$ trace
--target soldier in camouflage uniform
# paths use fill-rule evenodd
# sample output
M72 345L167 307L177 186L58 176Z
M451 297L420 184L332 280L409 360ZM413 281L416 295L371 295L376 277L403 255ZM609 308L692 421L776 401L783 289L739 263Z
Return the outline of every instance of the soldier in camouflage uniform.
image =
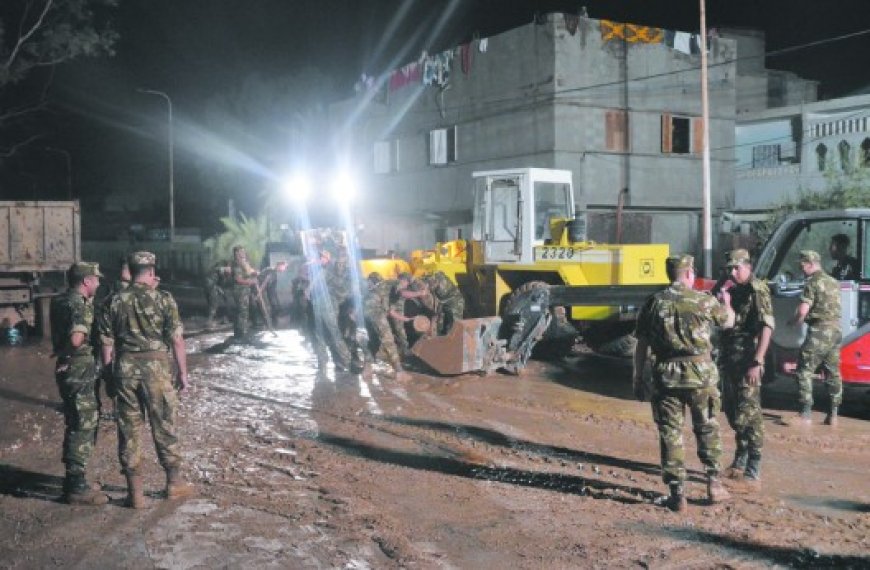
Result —
M111 378L117 394L119 459L128 484L127 506L138 509L145 506L139 463L141 451L140 429L143 419L141 409L146 409L159 462L166 472L166 497L171 499L193 495L193 487L183 480L180 473L181 457L176 426L178 399L173 381L170 353L174 356L178 385L183 392L188 386L185 345L182 325L175 301L170 293L156 289L160 281L156 274L156 256L149 252L136 252L129 257L134 281L131 287L113 296L100 324L103 368L114 371Z
M460 290L441 270L432 274L428 274L413 280L411 287L402 291L402 296L408 299L416 298L422 300L431 294L432 307L428 307L429 303L423 302L427 307L433 311L436 324L434 328L438 335L447 334L452 328L454 323L463 318L465 302Z
M693 257L684 255L668 258L667 273L673 282L667 289L650 297L645 303L639 314L636 333L638 341L635 356L634 387L635 395L642 400L646 397L643 373L649 347L656 359L652 370L652 403L653 417L658 425L663 479L671 491L666 506L681 513L687 508L683 487L686 475L682 433L685 407L689 408L698 447L698 456L705 467L708 478L708 497L711 502L718 502L729 498L719 479L721 444L716 416L720 408L717 368L711 357L711 330L714 325L731 327L734 317L728 293L723 293L724 306L711 296L692 289L695 277Z
M405 325L405 323L412 321L414 319L405 316L405 301L409 298L408 294L412 292L411 285L414 281L413 276L407 272L402 272L398 274L395 286L395 291L399 294L399 298L394 307L395 310L391 313L391 318L390 322L398 350L401 358L404 359L410 356L410 345Z
M234 325L234 339L238 341L244 341L248 339L250 334L250 311L252 299L252 292L251 287L256 285L258 272L252 268L248 260L246 251L244 247L238 245L233 248L233 260L231 264L231 278L233 285L233 295L236 306L236 311Z
M719 367L723 389L723 407L731 427L735 431L736 447L734 459L726 474L731 478L743 478L751 488L757 489L760 485L760 467L764 432L761 402L761 381L766 354L774 327L774 319L770 294L767 284L753 276L749 252L743 248L730 252L727 264L731 279L723 286L730 294L732 307L735 313L734 327L723 331L720 337Z
M790 323L798 326L805 321L808 326L807 335L800 350L796 375L799 389L800 412L790 425L810 425L813 400L813 376L819 368L824 368L826 375L825 381L830 399L828 411L824 424L837 425L838 408L842 401L843 390L840 372L841 306L839 282L822 270L820 254L812 250L803 250L799 256L800 266L807 278L795 314Z
M336 270L333 260L335 253L335 245L322 245L318 253L318 259L308 264L309 293L310 305L308 331L315 350L320 370L325 368L331 351L336 369L341 372L348 370L352 359L351 353L338 322L340 305L346 299L349 288L344 282L343 272Z
M404 376L399 352L390 323L391 318L395 318L400 315L398 305L402 304L403 300L396 290L398 280L380 280L370 285L364 304L364 308L366 324L373 333L372 344L378 344L377 354L382 355L393 368L395 377L400 378Z
M101 284L102 293L99 289L94 299L94 322L92 336L94 343L96 354L99 355L102 347L100 341L99 324L102 314L106 310L113 295L128 288L131 284L131 276L127 257L123 256L119 263L119 278L109 286L105 287ZM96 392L101 419L113 421L117 420L114 408L114 395L109 393L109 389L103 380L102 368L98 359L98 370ZM105 406L100 395L101 391L105 392L111 405Z
M55 377L62 401L65 424L63 448L63 462L65 466L65 477L63 487L63 500L69 504L98 505L107 504L108 498L105 494L92 490L86 479L86 466L94 448L99 421L99 414L96 393L96 362L91 339L94 316L93 298L102 276L96 263L81 262L73 265L68 272L69 289L65 293L54 298L50 307L50 317L53 349L56 356Z
M213 329L216 324L217 313L222 301L225 306L228 305L228 297L226 288L232 286L232 269L230 263L223 261L218 261L209 269L204 278L204 289L208 310L206 329Z

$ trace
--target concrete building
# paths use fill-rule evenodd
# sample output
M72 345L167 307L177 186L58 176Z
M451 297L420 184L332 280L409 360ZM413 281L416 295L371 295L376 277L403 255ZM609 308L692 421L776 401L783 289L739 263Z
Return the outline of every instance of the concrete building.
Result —
M589 239L615 242L615 215L620 194L626 188L622 242L668 242L672 250L700 253L702 200L700 59L691 34L551 13L539 23L533 23L409 64L368 89L364 86L355 98L332 107L333 129L342 133L351 153L363 167L364 193L356 215L366 226L359 236L363 247L384 251L430 247L436 239L453 238L459 229L466 235L470 226L472 172L517 167L559 168L573 171L577 206L589 212ZM734 134L736 99L736 42L725 38L712 38L709 46L710 130L713 214L733 208Z
M760 111L741 115L736 128L736 152L735 210L739 212L763 211L798 196L799 191L819 191L826 188L825 171L842 172L860 166L870 165L870 94Z

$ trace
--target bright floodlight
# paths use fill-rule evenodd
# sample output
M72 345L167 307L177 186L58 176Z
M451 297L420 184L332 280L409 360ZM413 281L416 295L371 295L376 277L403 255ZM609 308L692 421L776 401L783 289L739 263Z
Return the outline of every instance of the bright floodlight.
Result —
M311 192L311 185L309 179L303 174L296 174L284 180L282 187L283 194L288 200L298 204L304 204Z
M340 204L349 204L355 198L356 190L356 182L350 174L345 171L340 171L333 179L331 186L331 191L334 199Z

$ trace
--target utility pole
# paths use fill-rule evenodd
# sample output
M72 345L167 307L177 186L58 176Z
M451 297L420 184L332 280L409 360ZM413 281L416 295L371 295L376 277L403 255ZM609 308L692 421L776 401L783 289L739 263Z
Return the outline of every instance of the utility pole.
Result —
M711 218L711 185L710 162L709 127L708 73L707 58L707 43L706 20L705 0L700 0L700 39L701 61L701 88L702 110L703 146L702 161L702 222L704 277L712 279L712 241Z
M169 180L169 211L170 247L171 249L175 236L174 188L174 160L173 137L173 114L171 97L164 92L156 90L146 89L138 89L139 92L157 96L164 98L168 106L168 158Z

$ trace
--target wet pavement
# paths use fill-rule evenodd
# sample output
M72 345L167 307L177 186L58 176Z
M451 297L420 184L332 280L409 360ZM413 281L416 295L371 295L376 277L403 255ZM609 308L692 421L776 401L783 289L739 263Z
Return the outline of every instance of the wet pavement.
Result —
M788 385L774 391L774 406L768 409L763 492L748 495L735 483L733 502L708 506L690 431L686 431L690 513L683 518L658 507L664 489L659 477L656 436L648 405L631 401L628 363L584 354L558 363L533 362L520 377L467 375L442 379L415 373L405 385L376 372L370 377L318 369L309 345L296 329L260 334L253 344L233 344L227 330L201 331L195 318L188 320L188 355L193 387L181 398L180 423L186 475L197 485L198 497L182 503L162 499L163 478L150 444L144 448L148 510L123 509L124 482L115 459L116 438L111 422L102 427L90 471L113 501L105 508L70 507L58 503L62 471L59 458L62 424L47 345L34 341L0 350L0 568L51 566L149 568L277 567L283 568L648 567L869 566L870 537L870 428L858 399L837 431L818 425L797 432L776 424L791 402ZM733 450L733 437L722 417L726 462Z

